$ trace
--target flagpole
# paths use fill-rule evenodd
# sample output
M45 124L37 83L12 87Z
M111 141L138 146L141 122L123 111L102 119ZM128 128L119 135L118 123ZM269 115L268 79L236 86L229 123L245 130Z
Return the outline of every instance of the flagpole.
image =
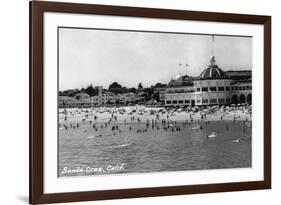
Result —
M214 35L212 35L212 56L214 56Z

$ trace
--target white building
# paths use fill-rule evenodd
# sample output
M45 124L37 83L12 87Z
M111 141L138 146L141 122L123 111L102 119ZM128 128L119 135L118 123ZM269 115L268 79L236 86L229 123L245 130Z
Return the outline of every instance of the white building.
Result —
M92 96L91 99L92 103L94 106L98 106L110 104L115 104L116 102L116 97L114 93L107 91L102 91L102 87L99 87L99 91L97 96Z
M137 101L137 95L135 93L129 92L131 93L125 93L116 95L116 100L117 98L118 102L123 104L134 103Z
M102 90L102 87L99 87L98 95L96 96L92 96L91 99L93 106L97 106L108 105L112 104L112 105L121 103L122 104L134 103L144 98L136 94L131 92L129 93L124 93L115 95L114 93L107 91Z
M237 71L240 75L234 75L235 71L231 71L231 75L221 69L216 65L214 56L212 56L210 60L210 64L198 77L193 79L193 85L177 86L170 86L166 88L165 95L165 106L190 106L199 105L197 106L206 105L215 105L230 104L247 103L251 104L252 100L252 96L251 92L252 88L251 83L251 71ZM243 76L243 72L247 74L246 76Z
M178 86L174 87L167 87L165 93L165 105L168 106L174 105L185 106L190 106L194 105L194 94L195 90L194 86Z

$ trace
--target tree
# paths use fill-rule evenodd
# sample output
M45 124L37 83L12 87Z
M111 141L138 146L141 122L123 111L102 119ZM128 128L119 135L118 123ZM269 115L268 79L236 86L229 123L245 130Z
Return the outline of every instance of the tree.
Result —
M156 92L152 94L152 98L156 100L158 103L160 101L160 97L159 92Z
M86 87L88 88L85 89L85 93L89 94L91 96L98 95L98 88L96 87L94 88L92 84Z
M118 94L123 93L126 88L124 90L124 87L123 89L121 85L116 82L112 82L114 83L110 84L108 89L109 91L115 93L113 94Z
M128 88L128 91L134 93L136 93L136 88Z
M66 90L61 92L61 90L59 94L61 96L65 96L72 97L76 95L76 94L80 92L78 89L74 89L76 90Z
M139 89L143 89L143 87L141 83L138 84L138 89L141 90Z
M153 93L152 89L148 87L149 88L144 88L143 90L144 94L141 96L144 96L146 100L146 101L151 100L151 96Z
M114 83L110 84L108 90L115 89L120 89L123 87L121 85L116 82L112 82Z
M152 87L157 88L161 88L166 87L166 84L158 83L157 83Z

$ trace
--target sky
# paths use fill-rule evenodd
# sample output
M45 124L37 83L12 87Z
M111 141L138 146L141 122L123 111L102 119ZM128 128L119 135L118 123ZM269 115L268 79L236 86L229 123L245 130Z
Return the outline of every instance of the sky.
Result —
M178 74L193 76L198 76L208 66L209 62L210 56L214 55L218 66L225 71L228 70L248 70L252 69L252 37L224 36L219 36L215 35L213 40L212 35L184 34L150 32L105 30L89 29L65 28L59 28L59 90L76 89L85 88L91 84L94 86L102 86L107 89L112 82L117 82L123 86L130 87L136 87L140 82L145 87L153 85L158 82L163 83L167 83Z

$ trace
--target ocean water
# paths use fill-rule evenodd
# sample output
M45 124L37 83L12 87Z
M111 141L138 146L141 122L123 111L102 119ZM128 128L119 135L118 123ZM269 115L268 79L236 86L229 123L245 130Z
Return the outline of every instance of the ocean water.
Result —
M59 129L58 177L93 175L129 173L140 173L170 171L200 170L213 169L240 168L251 167L252 163L251 155L252 151L251 128L249 124L242 121L210 121L212 122L197 121L192 123L180 122L176 122L176 126L180 127L180 131L172 130L171 126L168 130L163 129L161 122L153 129L150 122L148 129L145 122L125 122L121 120L114 121L105 128L105 122L101 120L91 122L78 120L66 121L60 120L61 126ZM79 128L70 128L70 123L74 124L79 123ZM118 130L112 131L112 127L118 125ZM63 125L69 126L67 131ZM212 138L207 137L214 133ZM93 123L97 129L93 128Z

